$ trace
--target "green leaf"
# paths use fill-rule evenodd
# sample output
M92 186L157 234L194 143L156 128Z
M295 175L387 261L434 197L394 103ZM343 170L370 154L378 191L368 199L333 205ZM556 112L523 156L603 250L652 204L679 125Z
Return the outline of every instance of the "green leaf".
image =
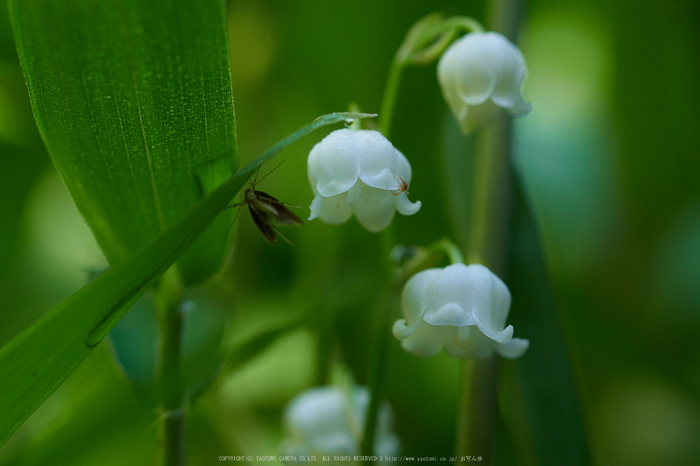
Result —
M150 286L196 241L259 167L288 145L319 127L340 122L350 118L361 118L375 115L336 113L323 116L279 142L213 191L203 199L183 217L151 243L117 264L46 314L42 318L0 350L0 446L68 376Z
M204 0L194 3L172 0L10 0L9 4L20 58L40 133L57 168L110 263L118 263L153 240L187 212L198 201L236 171L236 138L224 1ZM225 253L225 221L179 269L186 283L203 279L215 272Z
M577 465L590 463L583 413L579 403L579 395L553 293L549 280L538 232L517 182L511 238L508 276L506 280L513 297L513 305L507 322L515 327L516 336L530 340L530 347L525 355L513 361L502 361L501 406L509 432L501 431L500 436L510 436L522 464L558 464ZM496 464L512 464L511 460L501 458ZM509 444L506 439L497 440L497 444Z

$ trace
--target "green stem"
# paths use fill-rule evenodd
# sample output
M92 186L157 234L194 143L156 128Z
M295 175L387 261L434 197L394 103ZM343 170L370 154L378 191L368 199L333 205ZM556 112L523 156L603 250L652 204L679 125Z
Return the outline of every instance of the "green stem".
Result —
M499 133L497 125L480 130L476 137L475 153L473 169L474 180L471 197L470 233L467 249L468 263L477 263L489 266L489 247L492 234L496 231L494 225L498 211L498 197L496 193L500 185L500 177L504 161L499 158L496 152Z
M175 465L179 466L184 465L184 430L185 422L183 409L164 413L162 430L164 439L162 464L168 466Z
M466 464L476 461L474 457L480 457L484 464L490 464L491 458L492 441L496 415L496 389L498 360L493 356L485 360L467 359L462 362L461 375L461 416L459 420L458 430L460 434L457 445L457 464ZM467 457L472 457L471 461Z
M493 126L481 130L477 136L473 173L475 178L472 193L470 226L471 232L467 247L468 262L483 264L501 277L506 267L507 235L509 230L511 197L513 186L513 175L510 166L511 118L503 114ZM465 464L463 456L481 456L485 464L490 463L497 406L498 361L495 356L485 360L466 361L463 370L461 405L457 441L457 464ZM520 17L520 0L492 0L489 10L489 29L502 32L514 42Z
M389 138L393 116L395 108L395 104L400 86L402 73L405 66L405 61L400 58L400 49L392 60L387 80L384 91L383 98L379 115L379 127L381 132L385 137Z
M442 29L454 28L458 31L468 32L477 32L479 33L484 32L484 29L480 23L472 18L470 17L456 16L454 17L450 17L446 19L442 22Z
M444 238L428 246L428 253L444 252L447 256L451 264L464 263L464 259L462 253L457 245L447 238Z
M391 332L390 328L391 318L399 301L400 287L396 285L392 279L392 269L390 259L390 255L395 243L394 227L392 224L381 233L381 250L380 254L382 274L384 279L385 289L379 302L380 306L376 314L377 318L375 325L374 347L368 371L367 383L370 391L370 400L365 420L364 433L361 448L362 455L369 456L374 455L374 444L379 406L385 394L387 381L386 372L389 365L390 349L390 338Z
M508 166L507 162L509 137L507 131L508 123L505 119L491 127L480 130L477 136L473 172L475 176L471 200L471 227L467 250L468 264L476 263L483 264L496 273L502 263L501 257L505 250L505 236L502 232L507 229L507 215L501 215L502 207L508 203L508 199L503 197L504 187L508 185ZM497 358L491 357L485 360L465 360L462 370L460 418L458 422L457 443L457 464L466 464L465 457L481 457L486 460L484 464L489 464L492 445L494 420L496 413Z
M158 313L160 328L160 346L158 374L159 378L158 382L161 413L163 423L162 432L164 439L162 464L166 466L179 466L184 464L184 444L185 396L181 370L181 355L183 320L180 308L182 297L182 289L177 270L173 267L163 274L158 284L157 299Z
M385 137L389 138L395 105L400 86L402 73L405 67L409 65L426 65L438 59L444 51L458 36L460 31L475 32L480 32L484 29L478 22L468 17L451 17L443 20L440 14L431 14L418 21L408 32L403 42L392 59L384 91L380 112L380 130Z

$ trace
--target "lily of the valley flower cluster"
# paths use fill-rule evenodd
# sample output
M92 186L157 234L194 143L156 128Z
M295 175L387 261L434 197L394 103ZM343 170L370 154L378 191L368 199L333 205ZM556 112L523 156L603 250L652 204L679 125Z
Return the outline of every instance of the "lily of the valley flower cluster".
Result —
M415 274L406 283L402 297L403 318L394 323L393 333L407 351L423 357L434 356L444 348L451 356L486 359L495 353L506 358L516 358L524 354L529 345L528 340L513 338L514 328L506 323L511 303L511 295L506 285L486 267L478 264L466 265L457 263L444 268L432 268ZM406 158L378 131L342 129L331 133L311 150L308 159L308 176L314 195L309 220L316 218L331 224L342 224L354 215L362 226L372 233L388 228L396 212L412 216L421 208L421 202L412 203L407 196L412 177L411 166ZM443 94L463 133L467 134L492 123L499 112L506 111L514 116L523 116L531 110L523 100L519 90L526 72L524 59L518 49L499 33L469 33L451 45L442 56L438 65L438 77ZM323 387L307 391L291 402L285 412L286 441L282 450L288 455L358 455L369 397L367 388L356 388L349 392L336 387ZM386 403L380 410L375 441L375 455L391 456L398 453L399 441L390 429L391 411Z
M495 353L507 358L515 358L524 354L530 342L513 337L513 326L504 326L510 307L511 297L507 286L483 265L454 264L443 269L429 269L415 275L407 282L403 294L403 319L396 322L392 330L406 350L424 357L434 356L443 348L452 356L485 358ZM313 148L308 157L308 175L315 197L312 203L310 220L319 217L327 223L336 224L345 222L354 214L361 225L371 232L383 231L391 222L396 210L405 215L412 215L420 209L420 202L412 203L406 196L412 173L409 162L386 138L376 131L342 129L332 133ZM438 64L438 79L447 102L465 135L492 123L498 113L504 110L515 116L522 116L530 112L530 105L523 101L519 90L526 73L524 58L518 49L503 36L492 32L468 34L455 42L445 51Z

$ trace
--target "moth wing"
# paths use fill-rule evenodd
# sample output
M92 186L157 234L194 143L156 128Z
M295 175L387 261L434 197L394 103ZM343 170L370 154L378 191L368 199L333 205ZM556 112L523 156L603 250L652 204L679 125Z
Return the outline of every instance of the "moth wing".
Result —
M258 213L267 217L275 217L279 215L279 213L274 204L270 202L265 198L258 196L259 192L256 192L255 200L248 203L249 205L253 206Z
M249 209L251 216L258 227L264 236L266 240L272 244L274 244L276 237L275 232L268 217L264 214L259 213L250 203L249 205Z
M259 191L255 191L260 200L269 204L278 213L274 217L275 222L288 226L298 225L303 226L303 221L291 211L287 208L285 204L274 197L266 193Z
M292 226L296 225L303 226L303 221L285 206L281 205L276 207L279 213L279 214L275 219L275 221L283 225Z
M271 204L278 204L283 205L283 203L273 196L267 193L260 191L255 191L256 196L260 199Z

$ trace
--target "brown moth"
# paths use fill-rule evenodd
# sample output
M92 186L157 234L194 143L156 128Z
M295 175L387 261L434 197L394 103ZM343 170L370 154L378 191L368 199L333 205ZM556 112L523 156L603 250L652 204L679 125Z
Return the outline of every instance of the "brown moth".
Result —
M276 223L288 226L303 225L302 220L287 208L287 205L300 208L300 206L284 203L269 194L255 189L256 184L274 171L274 169L257 181L257 171L254 179L251 183L250 187L245 190L243 202L235 204L230 207L239 207L247 204L253 220L262 233L266 240L272 244L276 241L277 235L292 245L291 241L274 228L273 224Z

